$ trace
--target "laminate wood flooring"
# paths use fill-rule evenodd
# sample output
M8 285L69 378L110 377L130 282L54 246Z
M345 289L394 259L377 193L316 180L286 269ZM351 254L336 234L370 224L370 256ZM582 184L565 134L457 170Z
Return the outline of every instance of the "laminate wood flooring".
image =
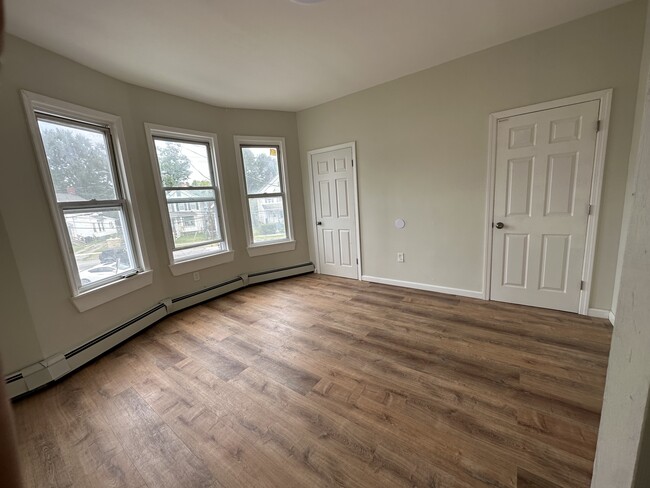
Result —
M23 473L28 487L147 487L151 488L234 487L293 487L582 488L590 485L612 327L605 321L566 313L431 293L316 275L308 275L243 289L168 317L111 352L48 389L14 403Z

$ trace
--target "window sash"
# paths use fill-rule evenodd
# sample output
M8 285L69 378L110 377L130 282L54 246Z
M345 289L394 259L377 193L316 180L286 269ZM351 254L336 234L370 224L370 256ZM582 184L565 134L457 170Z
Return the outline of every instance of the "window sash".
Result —
M254 194L246 198L248 210L251 240L251 245L258 245L281 242L285 241L290 239L287 204L284 193L280 194L267 194L264 193L260 194ZM260 242L255 242L255 237L253 227L253 216L251 210L250 201L254 199L260 200L273 197L282 199L284 223L285 237L280 239L259 241Z
M89 129L103 133L109 160L109 164L116 197L117 200L124 200L122 181L121 180L123 176L119 170L117 163L117 156L115 146L111 129L108 125L92 123L42 111L36 110L34 113L38 127L38 120L50 121L57 124L73 128ZM49 164L47 164L48 175L50 184L56 193ZM39 128L38 134L45 153L46 154L41 133ZM88 200L91 202L97 200Z
M273 144L240 144L239 149L243 168L244 190L248 198L256 196L280 196L284 197L285 192L284 183L283 166L281 162L281 149L279 145ZM248 148L275 148L277 152L276 158L278 171L278 180L281 192L272 193L248 193L248 182L246 178L246 165L243 154L243 150Z
M71 263L76 285L79 292L85 292L136 274L141 271L141 267L138 261L133 243L130 218L129 220L127 201L105 201L107 202L97 203L93 206L78 206L74 208L65 207L59 204L59 214L64 230L68 254L68 258ZM94 210L100 212L108 210L120 210L125 224L122 230L124 234L124 241L127 246L126 252L129 256L133 266L126 270L113 276L84 285L81 282L80 272L70 233L65 216L65 211L72 212L90 212Z
M207 189L212 188L216 191L214 163L212 156L212 150L211 143L207 141L200 141L189 139L185 139L178 137L161 136L152 134L151 136L154 142L153 146L161 184L163 191L171 190L186 189ZM156 140L171 142L190 144L202 145L206 147L206 152L208 160L208 167L210 174L210 180L211 186L205 186L169 187L164 185L162 179L162 174L160 170L160 164L155 143Z
M168 217L170 228L172 231L172 243L173 251L183 250L215 244L221 243L226 241L225 237L225 233L222 226L220 208L218 199L215 196L215 199L202 199L201 202L214 202L217 219L217 224L219 228L220 239L213 239L199 242L201 243L182 245L177 245L173 236L173 226L171 220L171 216L169 211L169 207L167 207L166 213ZM186 209L184 210L179 210L179 212L192 212L194 209ZM168 201L166 203L166 205L184 202Z

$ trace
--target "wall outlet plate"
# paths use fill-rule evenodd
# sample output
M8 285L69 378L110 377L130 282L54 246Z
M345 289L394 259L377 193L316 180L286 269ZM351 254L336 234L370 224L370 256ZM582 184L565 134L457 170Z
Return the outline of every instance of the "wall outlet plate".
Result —
M397 262L399 263L403 263L404 261L404 253L402 252L398 252L397 255Z
M199 281L200 279L200 274L199 272L195 272L194 271L193 276L194 281Z

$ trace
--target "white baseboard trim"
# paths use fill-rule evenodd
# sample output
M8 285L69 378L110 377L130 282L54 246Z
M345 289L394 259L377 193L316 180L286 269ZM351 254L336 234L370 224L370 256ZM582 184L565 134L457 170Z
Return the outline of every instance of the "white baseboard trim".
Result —
M610 311L608 315L609 320L613 327L615 324L615 316L614 312Z
M230 280L178 297L165 299L140 315L64 353L58 354L28 366L17 372L4 376L9 398L15 398L53 382L72 372L90 361L100 356L144 329L154 324L170 314L250 285L313 272L314 268L312 263L238 276Z
M611 312L607 310L601 309L590 308L588 311L587 315L591 317L607 319L609 319Z
M483 299L484 296L482 291L475 291L428 284L399 280L364 275L360 278L364 281L375 283L422 290L440 293L460 296L479 299Z

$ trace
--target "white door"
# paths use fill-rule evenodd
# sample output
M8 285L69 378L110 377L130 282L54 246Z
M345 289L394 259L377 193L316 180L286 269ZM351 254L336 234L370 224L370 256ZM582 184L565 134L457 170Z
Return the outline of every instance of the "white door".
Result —
M353 153L351 146L323 152L311 153L310 158L312 173L312 185L315 209L319 273L350 278L358 278L357 254L356 207L356 200L354 182Z
M499 121L497 133L491 288L491 299L553 309L578 312L586 239L600 102L596 100L513 117Z

